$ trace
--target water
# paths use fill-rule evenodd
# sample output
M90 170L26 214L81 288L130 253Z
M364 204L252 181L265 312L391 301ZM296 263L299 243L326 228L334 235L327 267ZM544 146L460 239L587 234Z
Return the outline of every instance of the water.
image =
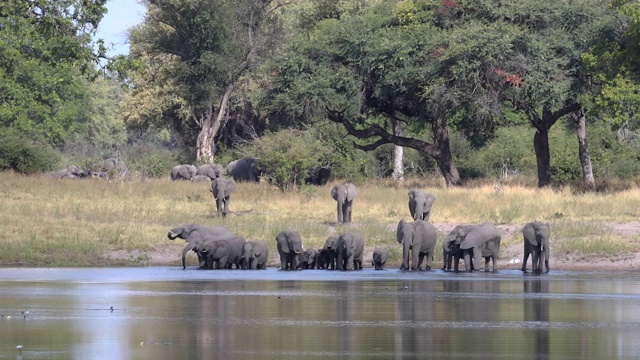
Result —
M506 270L495 273L452 274L439 271L408 273L396 270L344 272L317 270L287 272L274 269L251 271L205 271L175 267L152 268L62 269L0 269L0 358L49 359L238 359L242 358L283 359L309 358L398 359L625 359L640 359L640 277L637 273L558 272L537 276ZM16 345L23 345L21 355Z

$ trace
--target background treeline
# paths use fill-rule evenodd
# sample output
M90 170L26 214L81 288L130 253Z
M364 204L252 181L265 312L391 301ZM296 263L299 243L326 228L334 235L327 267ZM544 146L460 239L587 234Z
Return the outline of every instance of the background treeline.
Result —
M118 154L129 164L129 176L167 177L171 166L180 163L225 163L244 156L255 156L281 172L271 179L283 189L302 182L302 173L315 164L332 166L333 177L357 180L394 176L439 177L448 185L460 185L474 178L542 185L574 183L589 189L623 179L628 185L640 180L640 150L638 134L640 99L640 4L631 0L586 0L547 2L532 0L316 0L312 1L244 0L144 0L147 11L143 22L129 31L130 55L106 58L104 43L91 40L106 10L104 0L21 1L9 0L0 4L0 168L29 174L57 169L73 163L84 166ZM397 166L397 145L404 147L401 167Z

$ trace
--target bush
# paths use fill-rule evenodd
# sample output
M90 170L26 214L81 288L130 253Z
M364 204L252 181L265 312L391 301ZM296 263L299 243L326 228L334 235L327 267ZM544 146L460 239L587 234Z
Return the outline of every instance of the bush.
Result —
M25 174L30 174L49 171L54 169L58 162L59 156L53 149L47 146L33 143L25 136L17 130L10 128L0 128L0 170L13 170Z

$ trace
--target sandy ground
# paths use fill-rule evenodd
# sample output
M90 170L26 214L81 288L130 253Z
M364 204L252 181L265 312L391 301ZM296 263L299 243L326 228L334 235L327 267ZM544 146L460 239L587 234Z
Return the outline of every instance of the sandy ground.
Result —
M584 259L571 254L553 254L553 237L552 240L550 258L550 268L560 270L615 270L626 271L640 269L640 253L631 254L620 259L602 259L594 258ZM115 263L121 262L146 266L154 266L179 265L184 242L175 242L167 240L166 244L159 245L155 249L144 251L112 251L107 256ZM498 260L498 269L520 269L523 256L523 246L521 242L516 242L515 244L505 247L501 250L502 258ZM625 237L634 237L640 235L640 222L632 222L628 223L611 223L613 235ZM503 242L514 237L523 237L519 231L523 225L499 225L498 227L503 233ZM448 233L459 223L435 223L433 224L441 233ZM373 247L365 247L364 263L365 267L371 266L371 258L373 251ZM190 252L188 256L188 264L195 265L196 261L195 254ZM275 261L275 257L272 253L270 257L271 261L270 266L279 266ZM386 268L397 268L400 263L387 263ZM435 265L437 270L442 266L441 262L436 261ZM530 261L527 268L531 267Z

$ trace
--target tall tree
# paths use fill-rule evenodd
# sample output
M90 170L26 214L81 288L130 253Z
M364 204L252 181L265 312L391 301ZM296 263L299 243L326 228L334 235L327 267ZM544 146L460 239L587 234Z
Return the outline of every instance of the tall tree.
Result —
M55 1L39 0L33 1L7 0L0 3L0 126L19 129L33 139L59 144L85 129L84 124L89 119L90 107L87 93L85 77L94 75L95 60L103 54L94 52L91 38L106 11L105 0L65 0ZM104 51L104 46L99 46L100 51Z
M266 57L266 50L276 48L274 34L278 34L277 13L273 10L278 7L274 0L146 0L147 12L144 23L131 31L132 55L142 60L160 59L167 77L156 79L146 79L152 82L134 84L139 91L134 91L133 96L149 94L144 88L161 88L163 80L170 79L171 102L165 102L164 112L174 113L172 117L180 120L184 128L197 130L196 149L198 161L213 162L216 137L227 118L230 99L240 81Z

